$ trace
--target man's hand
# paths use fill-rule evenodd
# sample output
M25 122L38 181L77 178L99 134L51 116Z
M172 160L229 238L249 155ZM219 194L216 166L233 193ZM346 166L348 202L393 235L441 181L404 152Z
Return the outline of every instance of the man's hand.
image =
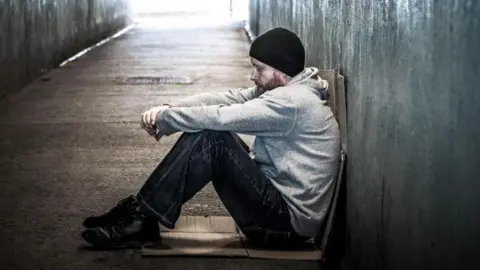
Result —
M155 137L158 141L159 139L155 125L156 117L159 112L167 108L169 108L169 106L156 106L158 107L154 107L143 113L142 112L141 124L141 128L147 131L148 134Z

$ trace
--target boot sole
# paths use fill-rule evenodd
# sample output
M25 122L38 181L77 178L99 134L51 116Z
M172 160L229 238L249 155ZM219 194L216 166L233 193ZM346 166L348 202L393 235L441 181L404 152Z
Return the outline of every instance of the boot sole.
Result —
M161 241L155 242L157 241L146 241L142 242L134 241L125 241L127 242L117 243L113 244L113 243L104 244L100 243L89 243L90 245L89 249L96 250L113 250L132 249L140 249L145 246L156 245Z
M82 233L81 236L84 241L91 245L91 248L97 250L105 250L132 249L139 249L143 247L145 245L157 244L157 243L161 242L161 237L158 235L156 235L147 239L131 240L124 241L116 243L94 243L90 242L86 236Z

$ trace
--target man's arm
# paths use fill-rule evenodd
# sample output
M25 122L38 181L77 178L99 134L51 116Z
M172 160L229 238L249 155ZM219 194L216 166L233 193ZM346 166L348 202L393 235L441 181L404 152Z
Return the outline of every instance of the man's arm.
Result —
M286 136L292 129L296 120L296 107L288 97L265 94L258 98L239 104L233 104L229 106L223 105L211 105L203 106L170 108L160 111L156 117L155 123L160 135L169 135L176 132L196 132L207 129L222 131L228 131L245 134L267 136Z
M263 93L256 87L250 87L252 88L240 89L236 89L224 92L211 92L203 93L187 97L175 102L167 104L172 107L191 107L213 105L229 105L243 103L258 97Z

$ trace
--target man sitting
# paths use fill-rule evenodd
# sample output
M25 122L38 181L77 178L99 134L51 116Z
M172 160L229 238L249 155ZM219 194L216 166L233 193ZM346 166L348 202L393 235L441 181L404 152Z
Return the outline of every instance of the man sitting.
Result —
M156 241L160 239L158 223L173 229L180 214L182 206L211 181L219 197L244 235L253 243L265 247L295 245L318 235L333 193L333 185L339 163L340 148L339 129L331 109L326 105L327 82L318 76L317 68L305 68L305 52L303 44L296 34L283 28L275 28L256 38L252 44L249 53L253 67L251 79L256 84L253 88L201 94L185 98L174 104L155 107L142 114L141 126L150 134L158 138L178 132L184 132L174 146L149 177L136 195L125 198L106 214L86 218L83 224L86 228L82 233L83 238L93 246L104 248L117 247L139 247L148 241ZM256 136L251 152L236 133Z

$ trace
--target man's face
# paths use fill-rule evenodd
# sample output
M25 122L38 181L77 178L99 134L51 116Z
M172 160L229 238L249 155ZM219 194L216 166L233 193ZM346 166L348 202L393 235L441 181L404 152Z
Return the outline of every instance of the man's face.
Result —
M254 58L251 58L251 61L253 68L250 79L254 82L256 86L263 89L267 91L282 86L286 85L285 84L280 77L280 74L273 68L259 61Z

